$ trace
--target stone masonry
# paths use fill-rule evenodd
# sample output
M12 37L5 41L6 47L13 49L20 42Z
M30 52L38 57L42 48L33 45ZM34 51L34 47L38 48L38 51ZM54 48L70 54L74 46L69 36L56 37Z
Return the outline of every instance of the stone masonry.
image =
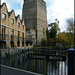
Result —
M30 29L35 29L35 34L36 32L35 38L36 36L35 40L36 38L36 44L41 44L41 40L42 38L46 39L46 31L47 21L47 17L46 4L44 0L24 0L23 8L22 12L23 10L22 14L22 18L23 18L25 22L27 32L28 31L30 31Z

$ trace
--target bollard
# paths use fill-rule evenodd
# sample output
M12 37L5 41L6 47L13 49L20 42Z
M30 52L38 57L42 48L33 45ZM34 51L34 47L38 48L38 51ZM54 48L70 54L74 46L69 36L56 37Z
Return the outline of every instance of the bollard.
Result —
M68 50L68 75L75 75L75 50Z

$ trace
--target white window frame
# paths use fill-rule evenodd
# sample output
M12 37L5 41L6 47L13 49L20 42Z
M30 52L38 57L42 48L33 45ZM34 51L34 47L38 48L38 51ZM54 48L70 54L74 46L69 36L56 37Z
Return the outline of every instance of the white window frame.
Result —
M14 20L15 19L11 18L11 23L14 24Z
M2 13L2 19L5 20L6 20L6 14L4 13Z

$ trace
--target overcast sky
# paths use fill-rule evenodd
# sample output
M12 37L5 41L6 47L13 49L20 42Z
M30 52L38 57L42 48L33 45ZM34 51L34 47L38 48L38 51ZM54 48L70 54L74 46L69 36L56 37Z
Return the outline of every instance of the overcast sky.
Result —
M63 31L66 29L66 21L65 20L69 18L74 18L74 0L43 0L46 2L47 10L47 20L48 24L55 21L55 19L58 19L59 21L59 26L62 32ZM22 19L22 10L23 0L1 0L1 5L4 1L6 4L9 12L10 11L13 9L15 11L15 15L18 15L18 13L21 17Z

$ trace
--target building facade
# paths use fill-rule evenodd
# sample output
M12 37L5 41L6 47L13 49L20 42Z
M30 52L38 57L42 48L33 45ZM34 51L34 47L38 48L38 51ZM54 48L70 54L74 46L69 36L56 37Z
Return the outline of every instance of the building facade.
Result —
M24 20L21 21L20 18L19 14L16 18L14 10L10 11L12 12L8 12L7 7L5 3L4 3L0 6L1 13L0 17L1 15L0 19L1 23L0 21L0 47L5 48L24 48L24 50L26 46L25 37L25 27Z
M24 20L26 27L26 31L28 31L32 32L31 29L35 29L34 32L36 43L37 44L41 44L41 40L42 38L46 39L46 33L47 19L47 15L46 4L44 0L24 0L23 8L22 12L23 10L22 15L22 17ZM35 35L35 33L36 33L36 34Z

